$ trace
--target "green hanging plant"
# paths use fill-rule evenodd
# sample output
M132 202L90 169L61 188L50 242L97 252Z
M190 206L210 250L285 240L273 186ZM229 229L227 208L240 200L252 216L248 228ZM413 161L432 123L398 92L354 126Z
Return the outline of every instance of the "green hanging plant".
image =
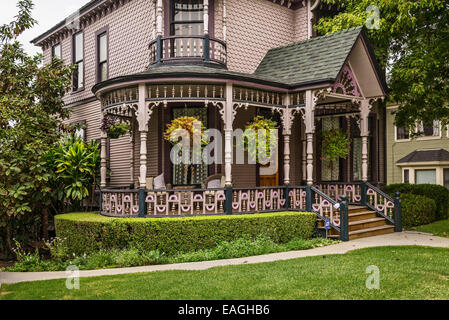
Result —
M248 152L249 157L250 157L257 162L259 162L259 144L263 143L261 140L259 143L259 136L258 134L259 130L266 130L265 148L266 152L266 157L269 158L271 157L271 151L276 150L278 141L276 136L271 134L271 130L275 130L278 128L276 122L272 120L259 115L255 117L252 121L247 124L245 128L245 135L241 142L244 145L240 145L244 150Z
M330 161L329 165L332 169L334 163L340 159L344 159L348 156L350 152L351 140L344 132L338 129L331 129L333 130L324 131L322 134L322 156L321 160Z
M112 139L116 139L126 134L131 131L131 125L130 125L126 123L117 123L119 124L114 124L109 127L108 133L108 137Z

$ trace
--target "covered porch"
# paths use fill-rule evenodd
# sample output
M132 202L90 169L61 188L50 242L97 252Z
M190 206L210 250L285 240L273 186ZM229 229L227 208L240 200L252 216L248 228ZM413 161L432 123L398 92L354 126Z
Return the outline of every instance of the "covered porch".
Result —
M324 221L327 217L334 228L340 230L342 209L350 204L369 205L393 223L395 201L369 182L379 183L379 176L376 172L376 148L380 148L379 135L372 135L380 112L377 102L385 97L385 86L379 74L365 38L363 30L359 28L331 36L317 38L290 46L270 50L253 75L227 71L225 58L226 46L222 42L219 52L220 59L212 59L216 51L209 52L193 63L175 63L168 57L164 59L164 41L159 40L151 45L156 48L150 68L142 73L112 79L96 85L93 90L101 102L103 118L112 117L130 125L129 188L108 189L107 132L103 131L101 140L101 214L111 216L132 216L149 217L248 213L286 210L313 211ZM214 138L213 162L198 167L187 177L182 174L183 170L170 161L171 146L162 136L167 123L180 115L195 116L210 128L216 129L224 139ZM234 134L236 129L245 129L245 125L258 114L278 122L278 146L274 159L274 171L268 172L264 166L248 162L248 155L244 155L241 163L237 158ZM343 159L333 168L321 156L321 132L329 128L344 130L352 139L353 151L347 159ZM302 60L313 52L329 63L325 64L320 60L314 65ZM337 47L338 58L333 57L332 45Z

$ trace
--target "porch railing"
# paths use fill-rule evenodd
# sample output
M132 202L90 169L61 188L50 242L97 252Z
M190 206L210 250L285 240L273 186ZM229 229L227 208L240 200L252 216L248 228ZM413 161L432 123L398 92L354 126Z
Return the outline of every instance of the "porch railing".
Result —
M340 233L340 239L345 241L349 240L349 226L348 203L365 206L375 211L393 224L396 232L402 231L401 222L401 206L399 193L394 199L369 183L353 183L349 184L337 183L323 183L316 186L288 186L266 187L199 189L165 190L117 190L105 189L101 191L100 204L100 213L106 216L121 217L164 217L235 214L246 214L260 212L291 211L306 211L316 213L317 217L324 221L329 219L330 227Z
M181 36L159 37L149 43L150 57L150 64L181 61L198 61L211 62L226 66L227 62L227 48L226 43L218 39L211 38L207 35L202 36Z

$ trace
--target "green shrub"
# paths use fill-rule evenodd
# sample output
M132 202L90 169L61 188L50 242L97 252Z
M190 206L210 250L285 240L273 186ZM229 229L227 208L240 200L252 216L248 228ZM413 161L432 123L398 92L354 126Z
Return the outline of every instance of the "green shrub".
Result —
M268 236L261 234L252 240L247 238L241 238L231 241L223 241L218 243L214 248L208 249L202 249L194 252L180 253L169 256L156 250L150 251L142 251L136 248L132 248L120 250L111 250L107 251L103 250L88 255L84 254L79 256L75 255L66 256L64 261L60 260L42 260L37 253L19 261L12 267L8 267L5 271L13 272L46 271L64 271L69 265L74 265L80 268L80 270L92 270L102 268L117 268L179 263L237 258L265 254L295 250L303 250L330 245L338 242L330 239L318 238L309 239L295 238L286 243L278 244L273 242Z
M401 194L402 204L402 224L405 228L428 224L435 221L436 204L434 200L421 195L407 194Z
M60 215L55 217L55 225L57 237L66 239L66 244L69 252L77 254L89 253L101 250L136 248L143 251L158 250L167 254L211 248L221 241L230 241L244 237L255 239L259 234L264 234L277 243L285 243L294 238L311 238L315 231L316 217L314 213L294 212L281 212L279 213L269 213L245 215L233 215L194 217L156 218L114 218L104 217L94 213L77 213Z
M426 184L407 184L402 183L398 184L391 184L386 187L386 192L391 195L394 195L396 192L419 195L425 196L429 198L434 200L436 205L436 220L448 219L449 215L449 190L443 186L438 185Z

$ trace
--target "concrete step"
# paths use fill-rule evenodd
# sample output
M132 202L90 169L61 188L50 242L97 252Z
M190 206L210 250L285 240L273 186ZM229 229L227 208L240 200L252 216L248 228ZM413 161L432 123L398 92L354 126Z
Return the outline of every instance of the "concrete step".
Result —
M386 225L382 226L380 226L371 228L363 229L349 232L349 239L351 240L361 238L374 236L386 234L395 232L394 231L394 226Z

